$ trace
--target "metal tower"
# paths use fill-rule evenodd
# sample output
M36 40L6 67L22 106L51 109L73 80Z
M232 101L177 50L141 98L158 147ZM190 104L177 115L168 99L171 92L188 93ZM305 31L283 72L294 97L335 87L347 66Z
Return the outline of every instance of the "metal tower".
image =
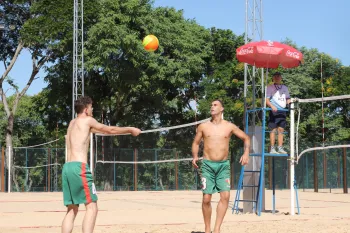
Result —
M258 69L245 63L244 76L244 91L245 111L248 108L254 109L256 106L256 101L260 96L263 102L264 84L264 79L263 77L264 73L263 69ZM246 0L245 25L245 43L262 40L263 36L263 27L262 0ZM255 116L253 120L255 126Z
M254 66L249 65L245 63L244 76L244 104L245 116L249 114L249 117L245 117L244 123L246 132L250 132L251 140L251 151L254 153L261 153L261 143L263 143L262 130L261 122L262 114L259 114L259 111L247 111L250 110L257 110L258 101L261 97L261 106L264 106L264 80L263 76L264 72L263 69L258 69ZM263 36L262 1L262 0L245 0L246 4L245 15L245 43L253 42L262 40ZM256 172L257 173L244 174L244 183L245 187L243 190L243 198L246 200L254 200L259 191L259 186L260 174L264 174L264 172L260 173ZM261 166L262 156L253 156L246 168L247 170L256 171L261 171ZM252 202L243 202L243 213L254 212L257 206ZM263 210L265 206L265 202L264 199L260 199L260 193L259 196L259 205L261 202ZM254 203L258 205L258 202Z
M84 96L84 68L83 45L83 0L74 0L74 11L73 34L73 74L72 105L72 118L76 117L75 116L74 111L74 101L80 97L80 96Z

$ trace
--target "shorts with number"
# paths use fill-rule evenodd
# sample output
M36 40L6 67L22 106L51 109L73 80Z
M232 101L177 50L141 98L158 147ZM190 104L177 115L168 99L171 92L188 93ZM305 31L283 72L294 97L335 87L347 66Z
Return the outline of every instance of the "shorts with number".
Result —
M64 164L62 173L62 177L63 197L65 206L74 204L75 205L84 204L88 204L92 202L96 202L98 200L94 183L93 182L93 178L91 172L87 163L84 163L75 161L73 162L68 162Z
M219 161L214 161L206 160L204 159L202 163L201 170L202 175L201 179L202 183L202 190L204 194L212 194L218 192L229 191L230 189L230 164L229 160Z

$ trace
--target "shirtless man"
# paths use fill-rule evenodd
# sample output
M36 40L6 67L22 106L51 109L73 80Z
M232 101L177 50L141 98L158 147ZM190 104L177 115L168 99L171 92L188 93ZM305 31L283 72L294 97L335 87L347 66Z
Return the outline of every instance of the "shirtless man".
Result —
M85 204L86 211L82 227L83 233L92 233L94 228L98 210L97 205L97 197L92 175L87 162L87 154L89 146L90 133L119 134L125 134L129 133L134 136L138 136L141 130L133 127L121 127L107 126L96 121L92 116L92 101L90 97L84 96L75 101L75 112L77 113L77 117L70 122L67 132L66 140L68 156L68 159L63 167L62 176L62 181L64 204L67 208L67 212L62 223L62 233L71 233L74 226L74 221L78 212L79 204Z
M250 141L250 137L232 123L222 119L224 108L222 101L216 100L211 103L211 121L206 122L199 125L197 132L192 145L192 153L193 157L192 164L194 168L198 168L197 164L198 160L199 145L202 137L204 141L203 162L201 168L202 191L203 193L202 209L205 226L205 233L211 233L211 211L212 213L211 202L212 194L218 192L220 193L220 200L217 207L217 214L214 229L214 233L219 233L221 225L227 210L230 196L230 163L228 159L230 137L234 134L235 135L244 141L244 153L240 159L240 163L244 165L248 164L249 159Z

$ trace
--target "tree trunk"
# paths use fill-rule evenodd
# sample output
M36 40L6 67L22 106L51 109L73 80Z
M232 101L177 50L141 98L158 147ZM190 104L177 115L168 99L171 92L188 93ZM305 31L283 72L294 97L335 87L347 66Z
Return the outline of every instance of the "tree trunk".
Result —
M13 162L14 160L13 153L10 154L12 154L11 159L11 161L9 161L9 148L11 148L11 152L13 152L12 138L14 121L14 116L12 112L11 112L8 118L8 122L6 130L6 166L8 169L9 163L11 168L11 173L12 179L15 185L16 190L19 191L19 188L15 173L15 171L13 168Z
M159 175L159 183L161 187L162 191L164 191L164 187L162 181L162 176Z

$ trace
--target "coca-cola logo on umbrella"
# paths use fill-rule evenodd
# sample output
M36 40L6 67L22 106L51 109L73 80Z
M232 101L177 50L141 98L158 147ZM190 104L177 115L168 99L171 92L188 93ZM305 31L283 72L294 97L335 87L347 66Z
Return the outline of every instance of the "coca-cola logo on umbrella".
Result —
M237 53L240 55L252 54L253 52L253 47L246 47L248 48L243 48Z
M287 50L286 55L290 57L292 57L298 59L300 58L300 56L298 52L293 52L289 50Z

